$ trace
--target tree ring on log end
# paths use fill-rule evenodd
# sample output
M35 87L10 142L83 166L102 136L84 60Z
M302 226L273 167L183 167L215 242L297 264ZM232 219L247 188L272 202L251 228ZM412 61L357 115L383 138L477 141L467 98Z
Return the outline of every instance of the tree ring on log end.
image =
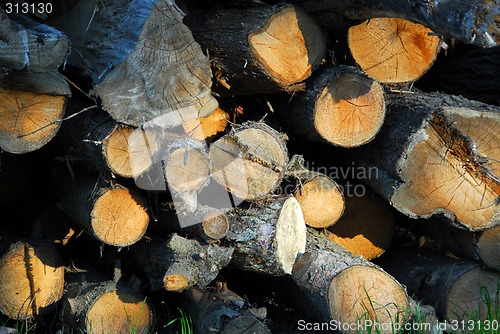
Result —
M204 232L206 236L210 238L215 240L219 240L226 236L229 230L230 225L227 216L221 211L215 210L208 213L203 217L202 226Z
M169 274L164 277L164 288L168 291L178 292L183 291L190 285L189 279L184 275L182 274Z
M486 230L482 232L477 244L478 250L479 255L482 261L487 267L500 271L500 225L491 229Z

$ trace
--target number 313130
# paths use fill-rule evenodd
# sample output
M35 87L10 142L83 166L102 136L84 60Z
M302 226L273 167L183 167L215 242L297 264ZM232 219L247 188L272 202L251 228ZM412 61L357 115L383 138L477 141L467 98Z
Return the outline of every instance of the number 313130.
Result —
M49 14L52 12L53 8L51 3L19 3L15 2L15 3L8 2L3 5L5 13L10 14L12 13L17 14L37 13L40 14Z

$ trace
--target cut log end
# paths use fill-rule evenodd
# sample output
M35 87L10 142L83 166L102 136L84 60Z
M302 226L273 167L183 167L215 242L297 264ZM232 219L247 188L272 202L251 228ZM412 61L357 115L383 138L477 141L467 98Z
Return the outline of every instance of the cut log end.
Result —
M383 123L385 116L385 103L383 89L377 82L363 75L345 72L339 74L337 78L324 88L317 100L315 110L315 127L319 135L332 144L345 147L355 147L366 143L372 140L379 131Z
M127 246L136 242L142 237L145 232L149 222L149 217L144 203L139 197L126 188L117 186L110 189L106 189L95 202L91 215L91 225L92 231L98 239L107 244L117 246Z
M349 49L358 65L371 77L383 83L400 83L414 81L421 77L430 67L434 61L440 49L440 38L432 34L431 30L419 24L396 18L373 18L349 29L348 38Z
M353 266L344 270L340 273L331 281L328 292L330 303L330 311L333 319L337 319L344 323L348 323L352 324L367 321L371 321L381 324L381 333L392 333L391 329L394 326L402 325L405 320L404 312L408 309L409 301L407 294L400 284L389 275L383 271L367 266Z
M223 109L217 108L214 112L207 117L193 119L183 122L183 127L185 132L190 136L198 140L202 141L224 131L226 127L228 122L229 116Z
M181 274L169 274L164 277L164 286L165 290L175 292L180 292L186 290L190 285L191 287L190 280L185 275Z
M294 7L285 7L270 18L265 26L250 34L248 39L252 52L257 60L268 74L281 86L286 88L302 81L309 77L312 71L313 67L320 64L324 53L324 48L326 44L324 34L315 22L303 11Z
M229 221L227 217L222 211L214 210L205 215L201 225L205 236L211 239L215 240L219 240L223 238L227 235L230 226Z
M345 204L343 195L338 185L333 182L329 179L325 177L319 177L307 182L295 192L295 197L301 206L304 216L305 223L309 226L317 228L321 228L331 226L337 222L344 212ZM320 210L317 208L323 208Z
M209 172L210 168L210 162L207 155L202 151L194 147L189 146L185 147L181 147L174 150L170 153L165 162L165 175L170 188L176 192L181 193L187 193L200 190L208 183Z
M500 271L500 255L499 257L500 249L500 225L491 229L482 232L477 244L478 250L479 255L484 264L488 267Z
M89 333L116 333L132 331L138 333L146 331L150 328L152 321L151 317L152 311L145 300L123 291L113 290L105 293L98 298L89 308L86 318L86 328Z

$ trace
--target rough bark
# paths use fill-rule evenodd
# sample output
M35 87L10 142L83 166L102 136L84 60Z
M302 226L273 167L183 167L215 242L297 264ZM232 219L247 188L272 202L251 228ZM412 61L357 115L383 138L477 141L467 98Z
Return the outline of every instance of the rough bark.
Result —
M401 249L381 258L381 266L408 288L409 293L414 294L422 303L434 306L439 317L446 317L449 321L467 319L471 314L475 314L475 319L488 319L487 303L485 293L491 298L491 305L496 305L498 297L498 284L499 276L497 272L485 270L479 264L469 261L457 260L429 253L421 253L411 249Z
M367 324L371 322L374 330L377 322L380 327L382 333L392 333L391 324L396 326L403 324L408 316L405 312L409 310L409 298L404 288L392 277L374 264L354 255L308 227L307 252L299 258L294 267L292 277L301 290L304 310L307 314L316 319L327 322L331 321L338 326L345 324L356 324L356 328L349 328L337 327L345 333L357 333L358 324L361 324L361 328L368 331Z
M0 125L0 147L5 151L18 154L34 151L42 147L54 137L60 128L65 110L67 100L71 94L69 87L63 77L55 72L42 73L16 72L0 80L0 117L3 121Z
M372 140L381 128L385 115L385 104L384 93L381 85L353 67L341 66L327 66L311 78L311 85L304 93L291 100L291 105L280 113L281 119L287 129L296 134L302 139L324 142L343 147L354 147L362 145Z
M297 257L304 252L306 240L306 228L300 205L294 197L274 201L261 207L256 205L247 209L237 208L227 214L230 222L230 228L225 240L236 250L233 256L232 264L242 269L275 276L281 276L290 273Z
M496 145L500 118L499 108L457 97L440 94L410 94L392 95L388 104L388 117L377 139L366 147L353 153L363 168L376 167L377 173L366 180L375 190L392 204L396 209L413 218L421 217L426 218L438 214L447 218L450 222L470 230L481 230L493 227L500 223L498 198L500 194L500 184L498 180L498 160L500 156Z
M316 0L296 0L295 2L304 8L324 26L331 29L352 25L352 20L363 20L381 17L396 17L419 23L429 28L437 34L451 38L455 38L466 43L474 44L484 47L491 47L500 44L500 28L498 24L498 17L500 13L498 1L482 0L470 1L466 0L450 1L443 1L433 0L429 1L391 0L363 0L354 2L347 0L342 1Z

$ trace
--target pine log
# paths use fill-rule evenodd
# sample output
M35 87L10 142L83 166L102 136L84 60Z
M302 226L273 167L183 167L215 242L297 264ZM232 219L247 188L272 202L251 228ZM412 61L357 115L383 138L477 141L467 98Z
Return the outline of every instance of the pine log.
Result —
M428 1L400 0L362 0L354 2L347 0L340 1L320 0L295 0L299 4L322 25L328 29L333 30L352 25L352 21L383 17L397 17L421 24L429 28L437 34L450 38L455 38L466 43L478 45L484 47L492 47L500 44L500 28L497 22L500 12L497 1L483 0L470 1L466 0L446 1L432 0Z
M33 21L24 16L10 16L5 13L2 6L0 9L0 43L0 78L13 71L27 70L35 72L51 72L57 69L64 61L69 50L69 42L66 36L59 31L47 25L41 24Z
M256 205L246 209L239 208L227 213L230 223L230 228L225 240L235 249L231 263L242 269L275 276L282 276L286 274L290 274L297 257L304 252L306 240L306 227L300 205L293 196L286 199L275 200L261 207Z
M288 165L286 174L297 179L298 183L294 195L301 207L306 225L317 228L324 228L332 225L336 223L344 213L345 205L345 201L342 191L335 181L321 173L308 170L304 165L304 160L302 156L294 155L290 160Z
M212 62L212 67L219 84L217 91L220 95L244 95L285 91L291 92L304 88L303 82L322 61L326 48L326 37L317 23L301 9L290 5L283 5L249 7L237 9L220 10L204 13L203 17L188 17L187 24L193 32L194 37L201 45L203 49L208 49Z
M372 263L354 255L308 227L307 242L307 252L299 258L293 269L292 277L302 291L303 307L304 311L314 319L327 322L331 321L344 333L358 333L358 328L368 332L370 323L372 332L379 328L381 333L392 333L392 327L405 323L410 300L403 286L397 282L394 278ZM342 327L343 323L348 327Z
M172 234L167 240L157 238L150 241L143 241L134 246L131 251L133 259L132 265L138 267L147 277L149 281L151 291L165 290L175 292L181 292L194 286L203 287L207 285L215 279L221 269L229 263L233 252L233 248L217 246L213 244L209 245L201 245L198 241L181 237L176 234Z
M441 42L439 37L432 34L430 29L422 25L398 18L372 18L348 29L348 43L349 49L358 66L371 77L381 83L401 83L412 82L420 78L433 64L441 48Z
M119 333L124 332L145 333L152 327L153 315L151 306L146 302L146 298L125 284L106 279L103 275L92 270L79 269L74 272L67 274L67 283L66 291L61 308L61 319L65 325L77 331L91 333Z
M0 147L7 152L16 153L25 153L37 150L51 140L57 133L61 125L67 100L71 94L69 87L63 77L55 72L41 73L15 72L0 80L0 117L2 121L0 125Z
M78 170L73 180L62 172L58 174L61 197L58 203L58 207L88 232L92 236L105 244L121 247L128 246L140 240L147 229L149 218L145 202L139 195L132 190L121 185L111 183L101 176L89 175L82 170Z
M228 334L255 333L264 334L271 333L267 326L254 309L250 308L246 300L227 288L223 283L221 287L200 289L195 287L192 288L184 294L183 303L184 307L193 320L194 332L199 333L211 333L216 332Z
M500 124L500 108L468 100L463 98L440 94L415 93L390 96L388 104L388 116L381 132L371 144L357 151L353 158L359 159L362 168L377 167L377 173L367 178L366 182L397 209L408 216L415 218L421 217L426 218L436 214L445 217L454 224L473 231L482 230L498 225L500 221L499 207L500 184L498 180L500 154L497 147Z
M361 196L346 196L346 210L344 214L335 225L328 227L324 232L329 239L348 250L355 255L363 257L367 260L371 260L376 258L383 254L390 246L394 232L395 224L393 215L388 204L375 194L368 190Z
M285 143L280 134L270 127L262 123L248 122L233 129L229 134L214 142L209 149L209 154L212 165L212 176L215 181L226 188L232 195L245 200L253 200L264 197L277 188L285 173L285 167L288 161L288 155Z
M479 264L469 261L453 259L429 253L418 252L412 249L399 249L381 258L381 265L399 281L407 287L409 292L413 294L423 303L435 307L438 316L445 317L448 321L468 319L470 315L474 314L474 319L482 320L489 319L488 304L497 305L499 296L498 291L499 273L483 269ZM487 298L491 298L489 303Z
M228 113L218 107L213 113L206 117L192 119L184 122L182 125L184 130L187 134L195 139L202 141L209 139L214 136L224 131L227 125L229 117Z
M2 239L0 255L0 312L13 319L29 319L50 312L63 295L64 281L64 268L61 257L57 251L50 243L41 241L22 241L9 245Z
M315 141L324 142L343 147L354 147L362 145L372 140L381 128L385 117L385 100L382 86L353 67L341 66L326 66L313 79L307 91L293 99L289 110L283 110L280 114L282 121L290 131L305 139Z

